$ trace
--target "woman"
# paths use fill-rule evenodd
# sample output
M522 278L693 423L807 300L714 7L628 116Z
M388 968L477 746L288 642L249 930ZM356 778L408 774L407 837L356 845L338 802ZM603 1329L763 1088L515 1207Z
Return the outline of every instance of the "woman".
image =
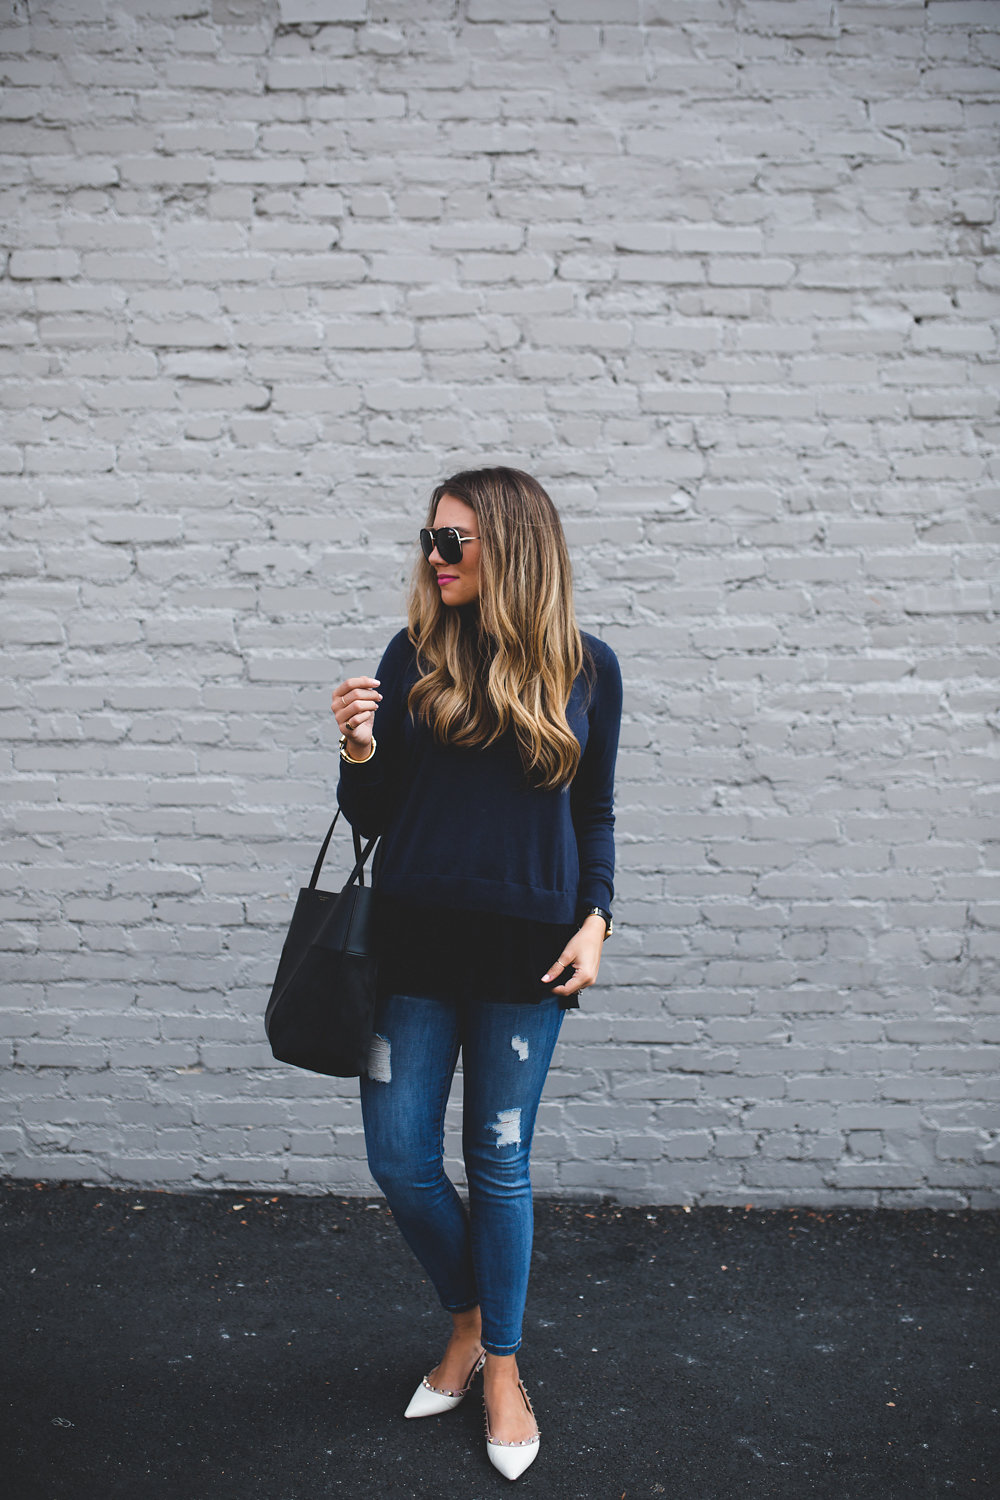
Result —
M331 705L341 731L340 806L362 835L380 834L380 999L361 1097L369 1166L408 1242L453 1318L444 1358L419 1385L405 1415L431 1415L455 1408L482 1367L488 1456L501 1473L515 1479L538 1454L538 1428L516 1366L533 1239L529 1155L537 1107L564 1013L597 977L603 942L611 930L613 781L621 707L621 677L614 653L575 623L569 558L558 514L544 489L526 473L497 467L459 473L435 490L411 589L408 627L391 640L374 677L351 677L335 688ZM463 1148L468 1180L468 1211L443 1170L443 1115L460 1048L464 1057Z

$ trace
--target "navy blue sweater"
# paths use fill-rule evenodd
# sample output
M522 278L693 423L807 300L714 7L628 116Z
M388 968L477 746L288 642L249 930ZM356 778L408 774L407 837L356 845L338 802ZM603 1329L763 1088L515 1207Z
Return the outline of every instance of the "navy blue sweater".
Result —
M497 914L545 923L575 923L581 910L595 905L610 909L614 890L613 785L622 700L621 672L613 650L595 637L583 634L584 651L592 666L576 679L567 709L569 725L582 746L581 760L571 787L555 792L527 784L512 731L488 747L460 748L438 744L424 722L413 722L406 699L417 674L415 651L403 630L390 641L377 670L382 698L374 718L375 753L367 763L342 765L337 799L350 823L365 835L382 834L379 889L407 903Z

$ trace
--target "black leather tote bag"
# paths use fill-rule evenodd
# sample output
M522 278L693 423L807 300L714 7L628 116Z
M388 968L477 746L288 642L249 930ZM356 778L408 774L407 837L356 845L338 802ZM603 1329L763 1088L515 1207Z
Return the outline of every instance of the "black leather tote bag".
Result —
M299 892L265 1013L265 1029L275 1059L318 1073L343 1077L358 1076L365 1071L366 1055L372 1032L376 987L374 943L375 889L364 884L364 866L377 841L377 835L364 846L354 830L356 863L343 889L331 894L316 886L339 813L339 809L323 842L308 886Z

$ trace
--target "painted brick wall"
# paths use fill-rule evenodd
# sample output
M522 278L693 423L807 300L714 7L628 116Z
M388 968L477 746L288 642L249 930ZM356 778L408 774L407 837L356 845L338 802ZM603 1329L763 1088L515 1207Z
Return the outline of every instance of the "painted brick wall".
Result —
M1000 1156L997 876L989 822L997 807L997 233L995 132L1000 114L1000 6L976 0L5 0L2 51L0 382L4 548L4 1164L16 1176L190 1186L224 1184L369 1191L355 1090L271 1065L260 1019L290 903L323 831L337 772L328 690L346 671L371 670L400 617L413 533L433 483L467 463L515 461L547 483L566 517L576 560L580 619L620 652L627 694L620 776L618 932L607 950L603 985L567 1023L535 1137L540 1190L661 1202L996 1205Z

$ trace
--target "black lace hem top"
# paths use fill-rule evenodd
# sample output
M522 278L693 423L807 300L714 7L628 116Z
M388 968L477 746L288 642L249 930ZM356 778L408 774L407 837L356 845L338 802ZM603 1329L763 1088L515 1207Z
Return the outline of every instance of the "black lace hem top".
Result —
M569 968L544 985L540 976L547 973L576 929L576 924L541 922L493 913L417 904L380 892L378 907L378 986L380 995L399 994L463 1000L472 998L494 1002L536 1004L550 996L555 986L572 976ZM579 1008L578 995L555 995L562 1009Z

